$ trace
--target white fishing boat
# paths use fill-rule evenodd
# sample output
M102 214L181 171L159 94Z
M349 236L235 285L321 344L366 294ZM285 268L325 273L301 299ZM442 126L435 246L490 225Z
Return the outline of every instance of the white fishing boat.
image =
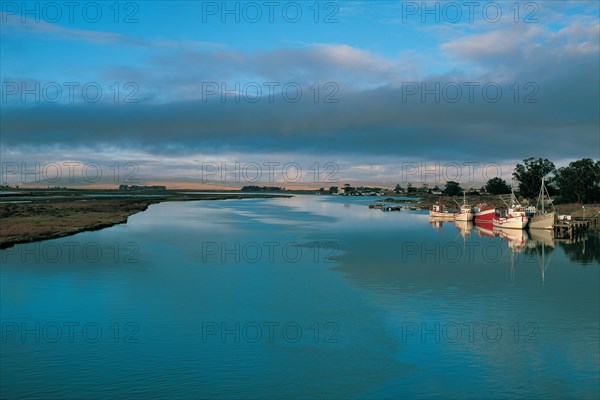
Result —
M449 211L445 210L443 206L439 204L434 204L430 210L429 213L430 217L435 218L437 218L447 220L453 220L456 213L452 211Z
M493 220L493 226L496 227L508 229L524 229L527 225L529 221L524 207L519 204L513 192L511 192L510 206L501 196L501 198L508 207L507 211L495 216Z
M533 215L530 219L529 226L530 229L537 229L552 230L554 226L555 220L555 212L543 214L537 214Z
M543 229L552 230L554 226L556 217L556 212L545 213L545 195L548 195L548 199L550 197L548 193L545 185L544 178L542 178L542 183L539 194L538 199L537 206L531 208L529 215L529 229ZM539 207L541 202L541 211L536 207Z
M460 207L460 211L454 216L455 221L472 221L474 217L473 209L472 206L467 204L466 199L466 195L464 191L463 193L463 203Z

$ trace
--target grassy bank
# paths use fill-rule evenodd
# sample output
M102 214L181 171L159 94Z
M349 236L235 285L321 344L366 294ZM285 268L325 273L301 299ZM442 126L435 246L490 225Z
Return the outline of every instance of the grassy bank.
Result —
M83 191L69 190L65 191L22 191L14 194L3 196L4 201L16 201L12 203L0 203L0 249L8 248L16 244L33 242L67 236L86 231L96 230L127 222L129 216L145 210L152 204L169 201L219 200L274 197L283 197L278 195L224 194L195 194L175 192L161 192L160 197L106 197L106 193ZM119 192L111 191L110 195L118 195ZM22 203L17 201L28 201Z

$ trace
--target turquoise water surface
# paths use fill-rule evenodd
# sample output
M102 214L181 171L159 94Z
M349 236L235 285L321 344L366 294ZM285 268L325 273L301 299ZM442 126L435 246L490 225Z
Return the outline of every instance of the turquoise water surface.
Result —
M599 283L600 239L593 231L576 243L560 243L536 233L493 232L451 223L431 224L425 211L384 212L366 207L374 199L328 196L297 196L293 198L160 203L130 218L127 224L44 242L19 245L0 252L1 369L0 392L2 398L322 398L397 398L402 395L423 398L598 398L600 394L600 294Z

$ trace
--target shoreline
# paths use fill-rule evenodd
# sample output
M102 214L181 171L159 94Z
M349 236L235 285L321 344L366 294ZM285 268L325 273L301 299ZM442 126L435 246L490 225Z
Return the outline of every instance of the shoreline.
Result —
M69 191L68 196L51 198L41 195L33 196L31 200L0 203L0 250L7 249L19 244L32 243L74 235L82 232L99 230L120 224L127 223L130 216L147 210L150 205L171 201L229 200L236 199L279 198L288 198L293 196L272 194L262 195L233 193L229 194L150 194L154 197L119 197L118 194L113 197L90 195Z
M232 199L285 198L293 197L293 193L279 193L207 192L201 193L177 190L132 192L76 189L56 190L25 190L21 189L2 195L0 205L0 250L11 248L17 244L31 243L74 235L82 232L99 230L120 224L127 223L130 216L147 210L150 205L171 201L232 200ZM462 198L434 196L420 193L406 196L415 198L411 200L399 200L378 197L373 198L374 202L408 203L425 210L440 199L448 204L455 204L453 199L462 202ZM556 206L562 213L566 212L577 218L584 212L579 204L561 204ZM485 195L483 196L468 196L468 201L484 201L493 206L501 206L498 196ZM590 217L600 212L600 204L588 204L586 208L586 216Z

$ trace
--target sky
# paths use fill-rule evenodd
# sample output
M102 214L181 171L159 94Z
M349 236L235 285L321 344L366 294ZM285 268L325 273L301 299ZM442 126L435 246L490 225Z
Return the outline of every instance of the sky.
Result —
M560 166L582 157L600 159L600 3L596 1L417 1L217 1L33 2L1 1L0 45L0 153L3 184L42 180L71 186L93 184L111 187L121 183L160 183L172 187L224 188L252 184L292 187L328 187L348 182L389 186L414 182L440 183L453 179L474 187L497 175L510 182L513 165L528 157L546 157Z

